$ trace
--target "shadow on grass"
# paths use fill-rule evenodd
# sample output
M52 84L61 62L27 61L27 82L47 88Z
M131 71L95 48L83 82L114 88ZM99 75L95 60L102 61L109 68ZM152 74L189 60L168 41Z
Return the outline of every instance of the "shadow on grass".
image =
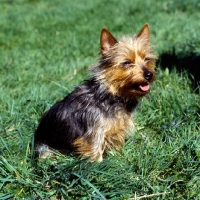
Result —
M176 51L174 47L172 50L167 52L163 52L159 57L158 63L163 69L167 68L170 70L171 70L175 67L176 68L178 72L186 71L189 72L189 77L192 83L192 89L197 93L199 93L197 86L200 85L200 54L194 53L195 52L187 53L176 53Z

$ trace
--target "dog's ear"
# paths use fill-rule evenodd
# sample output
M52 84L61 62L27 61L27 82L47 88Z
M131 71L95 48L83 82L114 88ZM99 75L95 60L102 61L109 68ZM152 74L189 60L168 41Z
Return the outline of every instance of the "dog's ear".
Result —
M150 35L149 25L147 24L145 24L141 30L137 35L138 39L140 37L142 37L148 41L149 41Z
M106 54L106 53L112 46L118 42L115 38L107 29L103 28L101 32L100 41L101 51L102 55Z

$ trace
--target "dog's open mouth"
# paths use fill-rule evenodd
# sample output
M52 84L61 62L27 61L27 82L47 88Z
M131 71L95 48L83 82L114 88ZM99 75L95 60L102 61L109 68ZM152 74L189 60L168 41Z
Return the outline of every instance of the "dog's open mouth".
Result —
M150 87L149 83L142 83L144 84L140 84L139 87L140 91L145 92L149 91Z
M150 84L147 82L143 83L141 83L132 85L132 88L135 90L146 93L147 92L150 90Z

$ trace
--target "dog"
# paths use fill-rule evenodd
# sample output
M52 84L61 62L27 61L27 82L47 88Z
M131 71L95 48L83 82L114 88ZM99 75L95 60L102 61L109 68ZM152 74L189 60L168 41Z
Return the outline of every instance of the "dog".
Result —
M105 28L102 29L100 38L101 56L97 63L91 70L91 77L78 86L68 95L61 101L52 106L41 118L38 126L35 132L34 137L36 157L43 158L48 156L52 156L51 149L56 150L64 154L71 153L84 157L88 157L93 161L102 161L104 151L114 149L119 151L124 144L126 138L134 127L133 116L133 112L137 105L139 99L149 93L151 84L155 79L155 63L156 57L153 50L153 46L150 43L150 32L148 24L145 24L139 33L129 37L123 37L118 40Z

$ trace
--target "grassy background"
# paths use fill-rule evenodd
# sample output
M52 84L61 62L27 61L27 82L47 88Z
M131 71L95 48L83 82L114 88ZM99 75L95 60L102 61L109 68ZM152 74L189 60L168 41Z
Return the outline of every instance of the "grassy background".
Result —
M0 122L0 199L132 199L141 199L147 197L154 199L200 199L200 101L199 90L191 87L194 81L188 71L182 72L176 68L176 63L172 62L173 68L169 72L167 63L162 63L162 55L168 52L169 60L173 56L180 61L192 54L199 59L200 51L200 4L198 0L167 1L161 0L157 1L125 0L121 1L113 0L108 1L76 0L50 0L46 1L34 0L0 0ZM75 85L88 76L87 68L94 64L99 55L99 37L102 26L108 28L115 36L119 37L124 34L131 34L139 31L145 22L150 24L151 34L151 40L160 59L158 63L157 72L157 79L149 97L142 100L141 105L136 112L136 129L133 136L128 140L121 154L114 152L114 156L108 152L102 163L92 163L69 156L58 155L57 160L46 160L36 165L31 158L31 139L40 117L45 110L72 90ZM197 61L195 66L188 60L187 69L196 68L200 65ZM196 73L192 73L198 82L197 69Z

